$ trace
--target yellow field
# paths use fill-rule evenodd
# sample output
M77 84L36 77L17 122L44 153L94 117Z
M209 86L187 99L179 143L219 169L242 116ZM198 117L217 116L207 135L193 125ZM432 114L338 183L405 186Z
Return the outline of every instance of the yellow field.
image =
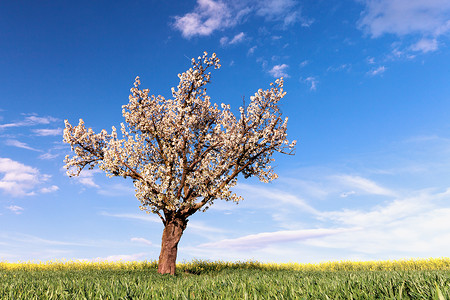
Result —
M196 260L189 262L178 263L176 267L180 270L201 271L207 270L212 271L218 271L226 268L231 269L250 269L252 268L274 270L316 271L398 271L421 270L450 270L450 258L430 258L426 259L412 259L398 260L376 261L333 261L314 264L310 263L262 263L254 261L239 262L209 261ZM83 270L88 269L107 270L139 270L157 268L157 261L134 261L130 262L122 261L117 262L101 261L79 261L52 260L35 262L35 261L11 263L6 261L0 262L0 270Z

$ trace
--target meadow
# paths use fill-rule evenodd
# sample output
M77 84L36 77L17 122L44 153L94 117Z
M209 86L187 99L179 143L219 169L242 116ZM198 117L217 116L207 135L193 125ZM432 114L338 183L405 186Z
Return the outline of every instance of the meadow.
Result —
M195 261L178 264L176 276L157 274L157 262L110 262L64 261L30 262L14 263L0 262L0 299L440 299L450 299L450 258L433 258L435 259L356 262L348 261L307 264L290 263L286 264L248 262Z

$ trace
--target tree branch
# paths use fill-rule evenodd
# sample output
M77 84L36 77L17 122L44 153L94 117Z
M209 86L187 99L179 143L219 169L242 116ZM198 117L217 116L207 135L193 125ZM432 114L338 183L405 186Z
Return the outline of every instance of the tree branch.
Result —
M160 213L160 212L155 210L154 213L156 213L161 219L164 225L166 224L166 220L164 218Z

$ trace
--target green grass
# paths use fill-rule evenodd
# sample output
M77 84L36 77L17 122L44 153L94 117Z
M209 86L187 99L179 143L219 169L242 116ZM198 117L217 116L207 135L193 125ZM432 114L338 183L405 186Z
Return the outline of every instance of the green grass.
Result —
M154 263L134 264L127 268L102 268L88 265L79 269L62 267L42 269L10 268L0 268L0 299L440 299L450 299L450 270L400 270L392 271L348 270L326 271L296 270L285 267L277 268L275 264L269 265L254 263L229 263L194 262L180 265L175 276L157 274Z

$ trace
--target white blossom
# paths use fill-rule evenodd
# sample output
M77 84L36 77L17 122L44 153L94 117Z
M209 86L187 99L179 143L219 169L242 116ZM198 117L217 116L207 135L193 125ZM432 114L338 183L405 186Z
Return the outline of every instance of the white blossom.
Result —
M75 127L65 120L64 141L70 144L74 153L73 157L66 156L65 163L69 176L77 176L85 168L91 169L97 166L109 176L120 176L133 179L137 197L141 203L140 208L156 213L162 218L175 213L190 215L199 210L205 211L216 199L238 202L243 199L230 190L237 182L237 176L242 173L245 177L256 176L263 182L269 182L277 177L270 165L274 160L272 156L274 152L292 154L296 142L287 141L287 118L283 120L278 103L285 95L282 79L278 79L266 90L259 89L250 99L248 106L239 108L240 118L236 118L227 104L212 104L204 86L210 82L211 75L208 69L219 69L221 64L215 53L210 56L205 52L202 56L192 60L192 67L178 76L180 80L178 86L171 90L173 98L167 99L162 96L149 95L149 89L140 89L140 78L136 77L134 85L130 90L129 103L121 108L126 122L120 125L121 138L118 137L117 130L113 127L110 135L104 129L96 135L91 128L86 128L82 119Z

